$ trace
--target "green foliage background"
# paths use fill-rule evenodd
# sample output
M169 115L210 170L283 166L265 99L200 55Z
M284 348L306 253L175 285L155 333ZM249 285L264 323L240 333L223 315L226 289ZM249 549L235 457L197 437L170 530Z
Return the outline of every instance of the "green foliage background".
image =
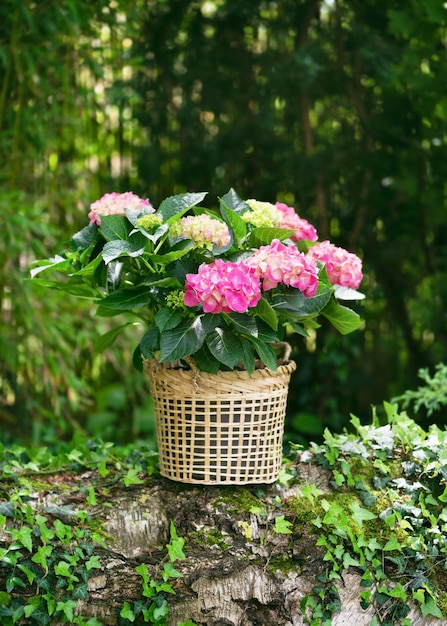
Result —
M40 289L26 280L32 259L51 255L73 231L85 225L89 204L108 191L135 191L157 205L165 196L186 191L211 190L217 197L233 186L241 196L289 203L317 227L320 236L360 254L364 260L366 300L360 309L366 328L344 338L327 329L311 340L293 345L298 367L291 389L287 435L296 441L319 437L326 426L337 431L348 423L350 411L368 421L371 407L414 386L418 369L447 360L447 294L446 137L447 115L446 9L442 1L310 0L146 0L66 0L59 3L6 0L0 4L0 426L4 440L23 439L40 443L51 436L69 436L74 429L111 439L152 438L151 406L145 379L133 369L125 337L102 355L93 350L100 333L107 331L107 320L95 319L88 304ZM443 421L440 410L426 419Z

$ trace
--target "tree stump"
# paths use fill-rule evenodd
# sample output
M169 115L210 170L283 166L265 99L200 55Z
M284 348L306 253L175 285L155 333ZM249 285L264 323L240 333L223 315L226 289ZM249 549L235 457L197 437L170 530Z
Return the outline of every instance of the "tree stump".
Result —
M99 529L105 543L93 550L100 565L89 572L86 596L76 602L74 613L88 619L94 617L104 626L133 623L119 616L125 603L151 602L142 593L142 579L135 569L145 563L150 580L160 579L161 564L167 561L171 522L175 527L177 535L185 540L183 548L184 558L175 560L174 567L182 576L168 581L175 593L165 593L169 609L167 616L157 623L173 626L183 623L205 626L298 626L306 623L306 598L315 597L315 588L321 585L319 578L329 569L324 550L317 542L322 531L313 524L311 517L293 508L305 485L311 485L328 494L332 492L330 472L310 463L303 463L299 459L286 469L295 475L295 481L270 485L225 487L184 485L158 477L140 477L141 483L124 486L121 480L106 490L96 489L95 501L89 504L77 494L84 493L97 477L95 472L84 472L79 476L67 471L50 478L53 486L36 492L28 501L34 510L39 510L50 520L62 519L67 514L66 523L82 526L87 522L72 515L74 509L86 510ZM338 591L338 603L328 621L313 622L322 624L368 626L378 610L371 606L362 610L360 603L360 575L355 567L347 567L333 583ZM414 606L408 616L413 626L447 623L431 617L424 617ZM36 597L41 591L25 579L25 588L12 590L11 596ZM7 520L6 526L0 529L0 546L10 546L10 531L17 521ZM0 566L0 590L5 589L8 568ZM134 617L134 624L147 623L141 614ZM25 620L17 624L32 623Z

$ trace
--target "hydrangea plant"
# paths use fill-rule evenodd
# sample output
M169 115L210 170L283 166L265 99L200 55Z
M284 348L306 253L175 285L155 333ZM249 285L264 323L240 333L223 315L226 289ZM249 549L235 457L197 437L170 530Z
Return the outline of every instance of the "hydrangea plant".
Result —
M275 204L251 199L243 200L232 189L218 201L218 208L210 209L201 206L207 193L186 193L167 197L156 210L149 201L131 193L108 193L91 205L89 215L90 223L73 237L68 248L53 258L36 262L32 272L33 277L43 271L57 272L50 280L36 279L42 286L56 288L93 301L97 306L96 315L110 317L125 314L125 321L106 335L101 344L107 346L129 322L141 321L143 329L134 353L134 364L141 370L144 359L156 358L165 362L193 359L197 368L211 373L243 367L251 374L258 363L276 371L279 356L274 345L297 333L305 336L310 328L319 328L319 316L326 318L344 335L360 327L361 321L357 313L339 303L343 299L353 300L364 298L357 290L362 279L362 263L359 257L327 241L318 242L317 230L291 207L279 202Z

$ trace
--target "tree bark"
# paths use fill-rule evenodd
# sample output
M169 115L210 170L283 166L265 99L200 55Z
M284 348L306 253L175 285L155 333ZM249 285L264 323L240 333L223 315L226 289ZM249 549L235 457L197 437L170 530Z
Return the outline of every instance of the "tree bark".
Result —
M306 623L300 603L318 582L318 578L327 568L323 549L317 546L318 529L310 522L289 534L275 533L273 521L281 512L281 503L287 503L300 494L304 485L310 484L327 493L331 491L329 472L311 464L297 462L296 469L299 481L289 488L279 483L268 486L234 486L229 487L184 485L161 478L149 478L143 484L126 487L121 483L106 495L97 497L97 504L89 509L84 501L78 506L100 522L106 538L105 547L94 549L101 562L101 569L95 569L88 582L88 598L79 602L76 612L86 618L95 617L105 626L117 626L120 622L119 614L125 602L143 601L141 577L134 568L145 562L151 577L160 578L160 564L166 556L172 520L179 537L185 538L185 560L176 560L174 566L183 575L172 583L176 594L166 594L169 608L165 626L174 626L190 620L198 626L298 626ZM333 626L347 625L368 626L374 614L374 609L362 610L359 603L360 575L354 570L349 570L336 582L341 602L341 611L332 615ZM73 495L60 488L65 479L63 474L58 476L54 491L36 494L34 506L44 511L53 511L55 506L66 506L74 500ZM409 615L413 626L439 624L439 620L429 617L423 618L415 607ZM259 495L268 504L268 511L264 516L251 512ZM86 472L81 479L86 486L95 477ZM0 530L0 545L5 546L9 536ZM32 596L36 594L36 589L29 588L16 592ZM0 566L0 589L6 588ZM73 484L73 476L66 475L66 484Z

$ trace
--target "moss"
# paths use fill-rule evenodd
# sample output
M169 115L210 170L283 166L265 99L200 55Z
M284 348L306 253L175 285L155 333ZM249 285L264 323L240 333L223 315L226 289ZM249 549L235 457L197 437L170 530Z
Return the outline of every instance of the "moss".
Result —
M216 546L222 551L227 550L229 546L225 536L215 529L211 529L207 530L203 530L190 533L190 536L193 540L196 545L200 547L203 546L210 546L208 547Z
M447 592L438 590L437 605L440 610L442 613L444 618L446 618L447 616Z
M253 507L258 507L265 508L264 503L247 489L240 489L226 488L222 490L222 494L213 502L214 506L217 507L222 504L226 507L228 514L233 515L250 513Z
M270 559L267 565L267 569L274 574L280 571L286 578L291 572L299 574L300 573L300 569L296 562L284 555L283 555Z

